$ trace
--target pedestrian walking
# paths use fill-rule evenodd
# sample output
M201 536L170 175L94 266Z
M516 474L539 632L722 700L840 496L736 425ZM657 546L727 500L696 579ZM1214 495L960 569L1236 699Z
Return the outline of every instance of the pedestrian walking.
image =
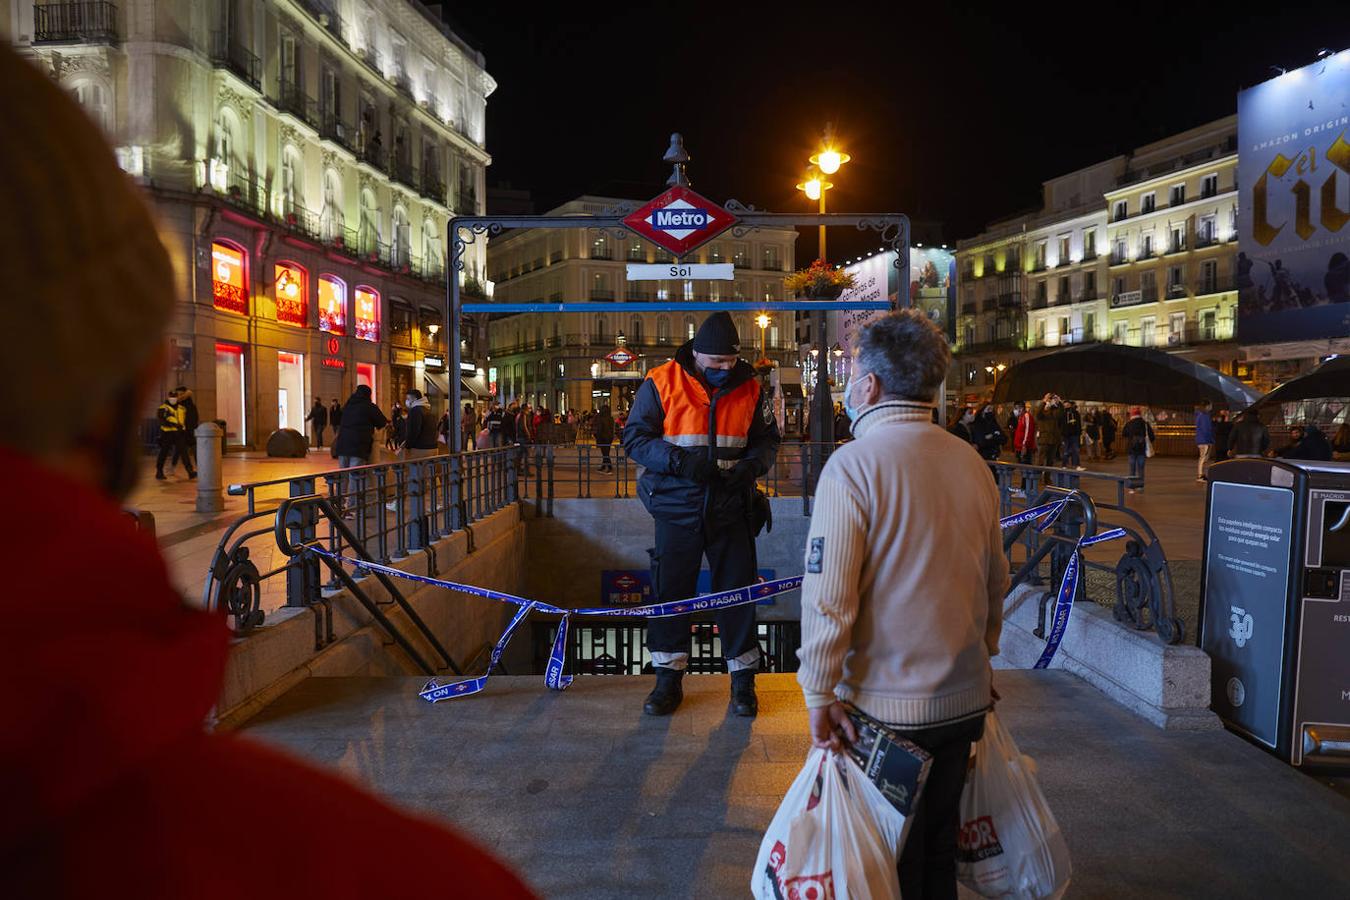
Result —
M187 460L186 468L191 472L196 464L195 432L200 423L200 416L193 392L184 385L180 385L175 389L183 420L183 438L175 448L170 464L171 469L177 466L181 456Z
M1035 420L1028 403L1019 403L1015 408L1013 431L1014 437L1013 446L1018 462L1023 465L1032 465L1035 460L1037 444L1037 433ZM1024 471L1021 487L1012 489L1013 496L1025 496L1031 481L1030 475Z
M1118 430L1118 424L1109 409L1103 409L1101 414L1100 423L1102 442L1102 449L1105 460L1115 459L1116 454L1113 447Z
M611 448L615 435L615 426L609 405L605 403L592 421L592 425L597 446L601 455L600 472L614 472L611 457Z
M396 453L403 444L406 438L406 416L403 406L396 403L393 408L390 419L385 428L386 439L385 446L390 453Z
M344 407L340 404L338 399L334 397L329 412L329 422L334 432L335 440L337 432L340 427L343 414Z
M335 435L332 448L340 468L347 469L367 465L371 462L374 445L374 433L376 429L384 428L389 421L373 402L371 388L367 385L358 385L344 407L339 412L340 425ZM364 501L357 496L359 485L356 476L349 472L346 483L346 495L338 505L349 511Z
M1087 448L1089 460L1095 461L1101 458L1100 410L1096 407L1089 409L1083 420L1084 436L1084 444Z
M1205 484L1207 468L1212 459L1216 438L1213 420L1211 416L1211 401L1205 400L1198 407L1195 419L1195 440L1198 450L1198 459L1196 481Z
M932 755L928 777L906 824L908 832L897 866L904 897L956 897L956 855L961 803L972 743L981 738L992 695L990 658L999 652L1003 601L1009 582L1008 562L1003 553L997 489L979 473L984 464L970 447L931 423L930 413L949 365L950 353L941 332L918 311L893 312L863 329L845 397L854 417L854 440L832 454L820 477L808 535L803 586L799 681L808 709L809 734L814 747L843 750L843 741L856 739L847 703L882 722Z
M971 426L974 422L975 416L973 411L970 407L966 407L961 410L960 416L954 416L955 420L948 430L954 435L969 444L974 444Z
M503 437L502 433L503 411L500 404L494 402L485 418L485 425L488 436L489 446L495 449L502 446Z
M643 469L637 493L655 520L655 548L651 551L657 602L670 602L694 597L704 555L711 569L711 589L717 592L754 583L756 576L755 536L761 523L751 521L760 507L755 501L755 480L773 467L781 440L768 398L764 396L754 368L739 357L740 340L730 315L721 311L707 316L693 338L677 349L674 359L651 370L636 394L623 435L624 451ZM648 642L658 682L643 704L646 715L664 716L674 712L683 698L681 682L691 651L691 622L688 615L648 619ZM715 614L722 652L731 675L731 709L739 717L758 714L753 675L761 663L753 605L721 609Z
M1081 465L1080 450L1080 445L1083 429L1082 418L1075 401L1070 400L1065 403L1060 418L1060 424L1063 446L1063 464L1065 468L1072 468L1078 471L1085 471L1085 467Z
M306 422L312 423L314 446L317 450L323 446L323 434L328 422L329 413L327 408L319 397L315 397L313 406L305 418Z
M518 429L519 410L517 402L513 400L507 407L503 415L500 429L503 445L508 447L517 445L519 442L517 429Z
M833 439L835 443L842 443L848 440L851 436L851 423L843 408L842 404L836 404L835 415L833 421Z
M1218 410L1214 417L1214 436L1215 440L1214 461L1223 461L1229 458L1229 445L1233 427L1228 409Z
M1060 424L1061 402L1057 395L1046 393L1035 414L1036 446L1038 453L1038 464L1043 467L1054 467L1060 464L1061 445L1063 437Z
M992 404L985 404L975 417L970 428L973 444L982 458L991 462L998 460L1003 448L1008 443L1008 437L1000 425L996 412Z
M1228 443L1229 454L1235 458L1264 457L1270 449L1270 437L1268 428L1262 423L1254 410L1248 409L1241 414L1238 421L1233 427Z
M1337 430L1332 442L1332 459L1338 461L1350 461L1350 423L1343 423Z
M159 427L159 451L156 462L156 480L165 480L164 465L172 453L175 460L181 458L188 473L189 479L196 479L196 474L186 446L184 409L179 405L177 391L171 391L157 409L156 415Z
M1293 425L1290 434L1291 439L1288 445L1275 452L1275 456L1281 458L1315 461L1330 461L1332 457L1332 447L1320 429L1315 425Z
M1142 493L1144 489L1145 464L1148 457L1152 455L1152 443L1156 438L1152 426L1145 420L1139 407L1130 410L1130 418L1122 430L1121 435L1124 440L1128 457L1130 482L1129 493Z
M463 450L477 450L477 437L479 417L472 403L464 403L461 422L462 437L460 442Z

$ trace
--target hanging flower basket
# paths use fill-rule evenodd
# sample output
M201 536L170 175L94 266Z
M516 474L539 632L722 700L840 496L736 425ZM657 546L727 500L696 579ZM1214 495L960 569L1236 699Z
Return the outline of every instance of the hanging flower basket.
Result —
M817 258L808 268L796 271L784 279L787 290L800 299L831 301L838 299L844 291L854 286L854 276Z

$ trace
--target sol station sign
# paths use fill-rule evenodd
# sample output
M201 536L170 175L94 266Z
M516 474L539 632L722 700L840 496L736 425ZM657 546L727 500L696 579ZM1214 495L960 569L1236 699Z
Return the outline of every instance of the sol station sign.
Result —
M684 186L675 186L624 218L623 223L638 234L679 257L718 235L736 222L736 217L722 207Z

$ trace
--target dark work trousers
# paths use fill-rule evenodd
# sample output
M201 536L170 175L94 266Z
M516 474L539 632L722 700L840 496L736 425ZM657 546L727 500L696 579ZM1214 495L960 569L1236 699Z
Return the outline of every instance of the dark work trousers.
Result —
M957 839L960 827L960 802L965 782L971 745L983 735L985 716L981 714L975 718L936 727L911 730L897 728L898 733L932 754L932 764L911 822L898 864L898 871L902 900L953 900L957 897L956 864Z
M708 560L713 592L754 584L756 577L754 540L745 521L722 524L713 529L680 527L656 518L655 523L656 548L651 552L653 580L658 603L693 598L697 592L697 581L705 553ZM720 610L715 613L724 658L733 659L757 647L755 605L749 604ZM646 621L648 651L689 654L692 648L691 615L650 618Z
M1080 446L1081 435L1069 435L1064 438L1063 447L1063 463L1065 467L1077 467L1081 465Z
M184 431L161 431L159 439L160 447L156 462L156 472L162 475L165 462L172 452L175 464L181 458L189 474L193 474L194 470Z

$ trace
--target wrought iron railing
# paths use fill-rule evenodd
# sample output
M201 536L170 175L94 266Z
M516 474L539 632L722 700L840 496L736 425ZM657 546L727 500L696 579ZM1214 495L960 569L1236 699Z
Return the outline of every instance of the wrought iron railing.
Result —
M1070 495L1074 497L1049 531L1042 532L1025 524L1004 533L1004 550L1014 571L1012 584L1058 585L1079 538L1120 526L1128 533L1124 551L1114 565L1099 562L1084 553L1083 564L1086 569L1109 574L1115 583L1115 595L1110 604L1117 620L1139 630L1154 630L1162 642L1175 645L1185 639L1185 622L1177 615L1175 591L1168 562L1160 540L1144 516L1127 506L1128 489L1135 484L1130 476L1001 462L989 463L999 486L1001 516L1005 516ZM1101 591L1100 579L1080 578L1076 600L1089 599L1089 591ZM1040 601L1038 637L1046 637L1046 609L1054 593L1047 588Z
M117 7L111 2L61 2L57 3L39 3L34 5L34 43L61 42L102 43L116 44L119 39L117 27Z
M319 125L318 105L314 98L305 93L300 85L296 82L288 80L282 80L279 84L279 89L275 104L280 111L287 113L313 128L317 129Z
M358 556L382 564L429 551L433 542L458 530L470 530L473 523L521 498L522 448L499 448L399 462L333 470L282 479L229 486L228 493L247 499L247 513L227 529L218 544L204 587L203 604L208 608L225 610L233 619L234 629L242 634L263 623L267 614L261 596L273 578L284 582L284 601L276 606L311 607L324 603L324 593L345 586L336 570L326 584L319 577L317 560L292 555L281 565L262 573L254 561L254 552L272 548L258 540L286 534L292 544L316 542L330 552ZM299 498L322 499L332 514L308 514L298 521L288 521L283 502ZM358 584L369 574L358 570L354 578ZM316 619L316 639L322 642Z
M231 71L255 89L261 89L261 69L259 57L247 49L235 34L224 31L214 31L212 35L212 62L213 66Z

